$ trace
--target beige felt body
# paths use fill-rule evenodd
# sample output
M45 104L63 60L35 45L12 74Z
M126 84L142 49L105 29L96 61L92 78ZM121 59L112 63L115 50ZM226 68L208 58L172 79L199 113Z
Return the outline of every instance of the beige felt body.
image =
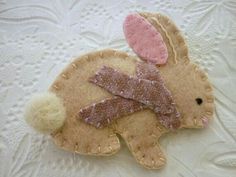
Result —
M131 152L137 161L146 168L155 169L161 168L166 162L165 157L160 148L158 141L161 135L168 132L158 121L154 113L150 110L146 110L140 111L119 119L108 127L103 129L98 129L74 118L81 108L109 97L113 97L108 92L97 86L88 82L88 78L95 74L103 65L111 66L129 75L135 75L135 68L138 58L129 56L123 52L112 50L104 50L102 51L89 53L76 59L62 72L51 86L50 91L54 92L58 97L62 99L66 110L66 120L64 126L58 131L52 134L54 140L57 145L66 150L82 154L99 155L109 155L113 154L119 150L120 146L119 140L116 134L120 134L127 144ZM161 34L168 48L168 63L164 66L158 67L167 87L171 92L182 118L181 128L203 128L202 118L211 118L213 113L214 106L213 101L212 89L205 73L199 69L196 65L190 63L188 56L187 48L183 39L175 25L166 17L158 14L142 13L141 15L154 25ZM201 105L196 104L195 98L202 98L203 102Z

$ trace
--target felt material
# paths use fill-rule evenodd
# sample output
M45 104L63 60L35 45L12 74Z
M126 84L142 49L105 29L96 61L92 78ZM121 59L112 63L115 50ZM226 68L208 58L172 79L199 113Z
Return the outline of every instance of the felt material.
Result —
M81 109L77 116L79 118L80 118L87 123L94 126L98 128L102 128L107 125L110 124L116 119L132 113L138 111L139 111L145 108L145 105L143 104L130 99L125 99L121 97L116 97L109 99L105 99L100 102L96 103L94 103L91 105ZM162 83L164 83L163 82L156 67L154 65L146 63L147 62L138 62L136 68L136 77L154 81L156 80Z
M114 98L102 100L101 102L95 103L91 105L81 109L77 117L81 117L81 119L85 121L85 122L98 128L102 128L107 125L110 124L116 119L132 113L138 111L139 111L147 107L143 104L130 99L125 99L121 97L114 97ZM158 70L154 65L146 63L147 62L138 62L136 68L136 75L138 78L161 82L159 83L163 84L164 83L160 75Z
M127 145L137 162L143 166L150 169L158 169L164 166L166 162L165 156L158 141L161 136L169 131L160 124L156 119L156 115L150 110L145 110L133 113L122 119L118 119L108 127L102 129L98 129L76 119L79 110L87 105L100 101L107 98L114 97L106 91L88 82L88 78L94 75L94 73L104 65L115 68L128 75L135 75L135 68L139 59L135 57L128 56L126 53L112 50L101 50L103 51L93 52L83 55L76 59L63 70L50 87L50 91L54 93L62 100L66 110L66 118L64 126L58 131L51 133L55 144L63 149L77 153L92 155L111 155L115 153L119 150L120 146L119 140L116 134L120 134L127 144ZM181 115L181 128L204 128L203 119L211 120L213 115L214 107L214 99L212 87L205 73L196 65L190 62L186 44L180 32L173 22L168 18L160 14L146 13L140 13L147 20L160 32L167 47L168 53L168 59L166 65L159 68L160 73L164 80L166 87L170 90ZM204 102L199 106L194 99L201 98Z
M95 103L87 107L81 109L77 117L78 118L80 118L85 122L98 128L102 128L110 124L115 120L119 118L133 113L134 112L138 111L143 110L146 106L138 102L120 97L114 97L114 98L102 100L101 102Z
M160 83L157 79L157 81L152 81L129 76L111 68L104 65L94 76L89 79L89 81L105 89L115 95L117 95L125 98L134 100L144 104L151 109L157 114L157 117L162 125L169 129L177 129L180 125L180 115L178 111L177 111L170 92L164 85L162 78ZM156 74L160 75L157 71Z
M155 66L151 64L138 62L137 67L136 73L138 78L142 79L146 79L154 81L156 81L161 84L164 84L163 78L161 76L159 71ZM179 128L180 124L180 116L178 111L176 110L175 110L177 118L177 119L168 116L166 117L161 116L157 114L158 117L160 117L160 121L163 126L164 124L164 127L174 130L178 128ZM169 98L172 99L172 98L173 97ZM168 93L167 96L169 95Z
M159 71L155 65L149 63L143 62L138 62L136 68L136 76L141 79L144 79L152 81L156 81L161 84L164 84L164 82L161 76Z
M146 60L155 64L165 64L167 60L168 56L167 48L160 33L146 20L141 16L138 14L132 14L127 16L124 22L123 28L124 30L125 37L129 45L134 51L134 52L144 60Z
M208 127L209 122L208 118L204 117L202 117L201 120L203 124L204 127Z

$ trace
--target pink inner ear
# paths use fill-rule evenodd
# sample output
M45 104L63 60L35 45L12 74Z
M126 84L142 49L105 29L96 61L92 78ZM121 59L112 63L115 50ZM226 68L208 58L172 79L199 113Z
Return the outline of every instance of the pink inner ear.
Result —
M144 18L137 14L131 14L126 17L123 27L125 36L128 43L135 53L143 59L154 64L164 64L167 62L168 54L167 48L160 33L156 30L156 28L152 25Z

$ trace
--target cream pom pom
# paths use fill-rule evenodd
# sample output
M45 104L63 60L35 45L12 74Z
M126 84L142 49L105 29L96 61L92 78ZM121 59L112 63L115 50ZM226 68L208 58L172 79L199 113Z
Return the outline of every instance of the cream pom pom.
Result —
M42 94L36 95L31 99L26 108L25 117L26 122L33 127L33 128L42 133L50 133L58 129L63 126L65 119L66 115L65 106L64 108L62 101L55 94L48 92Z

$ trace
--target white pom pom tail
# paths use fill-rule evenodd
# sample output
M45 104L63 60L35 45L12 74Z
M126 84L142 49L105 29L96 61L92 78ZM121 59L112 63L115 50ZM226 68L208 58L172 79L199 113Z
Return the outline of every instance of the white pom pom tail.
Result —
M49 133L53 132L63 126L65 119L66 115L66 111L64 106L62 100L59 98L54 94L50 92L47 92L42 94L36 95L30 100L26 108L25 117L26 122L36 130L42 133Z

